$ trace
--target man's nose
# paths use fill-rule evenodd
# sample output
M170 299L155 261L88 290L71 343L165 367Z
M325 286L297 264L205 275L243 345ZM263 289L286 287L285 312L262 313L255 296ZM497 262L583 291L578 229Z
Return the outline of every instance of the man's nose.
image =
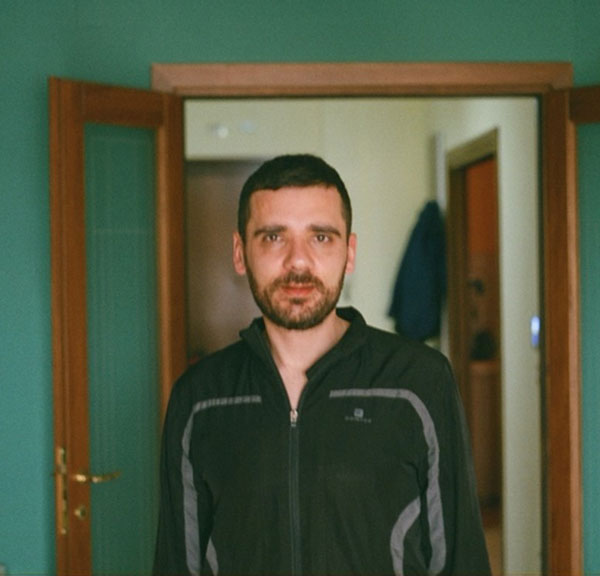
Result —
M291 269L299 270L309 268L312 261L309 247L304 239L292 239L289 243L288 250L286 256L286 266Z

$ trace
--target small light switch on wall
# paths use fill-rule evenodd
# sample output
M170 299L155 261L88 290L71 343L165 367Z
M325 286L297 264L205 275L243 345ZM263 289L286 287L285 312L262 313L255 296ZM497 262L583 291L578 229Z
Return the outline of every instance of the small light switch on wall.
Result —
M536 349L539 348L540 340L541 321L539 316L535 315L530 318L530 330L531 346Z

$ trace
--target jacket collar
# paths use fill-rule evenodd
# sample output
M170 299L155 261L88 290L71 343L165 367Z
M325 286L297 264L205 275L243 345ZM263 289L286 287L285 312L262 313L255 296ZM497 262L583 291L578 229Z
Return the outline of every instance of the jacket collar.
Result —
M307 372L307 376L310 380L317 377L320 373L351 354L365 342L367 335L367 325L362 315L354 307L346 307L336 309L336 314L350 323L346 332L339 342L311 366ZM272 367L274 364L268 344L263 318L259 316L248 327L240 332L240 337L258 357Z

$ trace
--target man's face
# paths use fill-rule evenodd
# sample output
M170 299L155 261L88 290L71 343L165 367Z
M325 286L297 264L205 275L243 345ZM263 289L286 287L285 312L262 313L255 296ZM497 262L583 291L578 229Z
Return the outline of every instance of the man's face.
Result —
M247 274L253 295L264 316L274 324L288 329L301 330L317 326L334 311L342 289L345 274L353 271L356 242L355 235L348 235L342 212L342 201L336 189L322 186L282 188L278 190L259 190L250 197L250 213L244 242L238 233L234 233L234 267L239 274Z

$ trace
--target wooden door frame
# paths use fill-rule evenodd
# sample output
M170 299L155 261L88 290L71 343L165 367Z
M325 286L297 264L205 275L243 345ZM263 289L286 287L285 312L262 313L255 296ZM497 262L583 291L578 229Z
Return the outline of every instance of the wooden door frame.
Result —
M57 574L91 574L90 522L87 514L79 521L77 510L90 510L90 485L76 480L74 474L89 474L89 436L80 432L88 429L88 393L85 232L84 199L84 125L89 122L155 129L156 148L156 203L160 390L161 407L164 411L172 381L185 368L185 319L180 303L183 299L183 203L181 154L182 144L182 110L180 98L153 92L49 78L51 243L54 428ZM78 531L69 529L73 522L78 522Z
M468 391L461 384L468 381L468 361L469 357L468 342L468 318L466 288L467 266L466 251L466 194L465 171L467 166L491 156L497 159L498 143L498 129L495 128L446 152L446 162L448 181L447 213L446 217L447 225L448 294L449 342L449 354L464 400L468 402ZM496 170L496 184L498 179Z
M577 203L575 153L575 124L571 112L572 65L566 62L480 63L370 63L156 64L152 65L152 88L189 97L382 96L470 96L527 95L539 97L542 103L542 165L543 315L545 320L544 367L546 481L545 492L545 571L551 574L582 574L582 552L580 385L579 280Z

